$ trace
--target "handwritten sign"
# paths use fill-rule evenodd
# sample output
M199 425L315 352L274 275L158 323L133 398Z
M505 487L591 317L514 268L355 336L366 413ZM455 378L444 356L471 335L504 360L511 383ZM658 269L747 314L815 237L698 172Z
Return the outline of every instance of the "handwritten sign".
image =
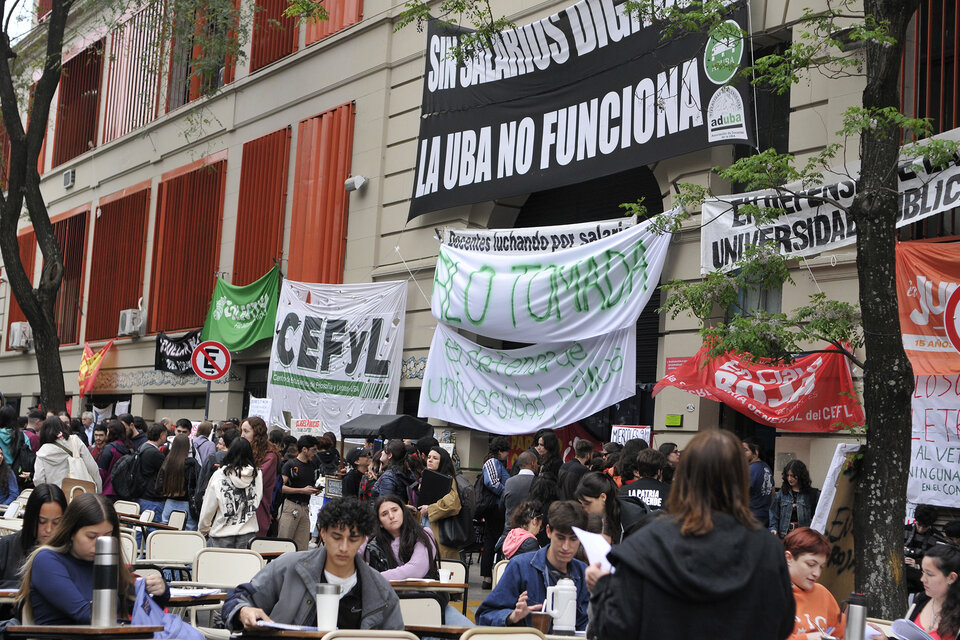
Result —
M611 441L623 445L629 440L636 439L643 439L648 445L652 445L652 426L640 426L612 425L611 434Z
M261 417L269 425L273 400L270 398L257 398L251 395L250 399L248 415Z
M915 504L927 504L950 507L960 507L960 375L931 376L916 376L915 389L912 401L913 409L911 455L907 495L908 502Z
M302 418L293 421L291 431L291 436L298 437L305 435L312 435L316 437L322 436L321 427L321 421Z

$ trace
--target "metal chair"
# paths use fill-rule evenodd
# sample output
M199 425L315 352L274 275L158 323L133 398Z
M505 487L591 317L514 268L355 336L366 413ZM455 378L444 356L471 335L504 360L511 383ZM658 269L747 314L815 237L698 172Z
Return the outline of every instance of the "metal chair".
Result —
M399 601L402 618L405 625L419 625L440 626L444 624L444 612L440 602L437 598L424 594L418 594L414 597L405 597L401 595Z
M135 518L140 515L141 508L139 503L125 500L118 500L114 503L114 507L118 515L127 515Z
M186 515L185 511L175 510L170 513L167 525L182 531L184 528L186 521Z
M228 591L236 588L239 584L250 581L265 565L264 559L256 551L236 549L204 548L197 552L193 562L194 582L197 586L221 588ZM197 612L202 611L215 611L221 608L221 604L191 607L188 615L190 624L196 627L207 639L220 639L224 630L209 627L202 627L197 624Z
M151 532L147 537L146 544L145 561L169 569L173 572L190 575L189 568L192 564L197 553L205 547L205 539L203 535L197 532L189 531L175 531L157 530Z
M122 531L120 534L120 545L124 564L133 564L137 559L137 543L134 535Z
M468 630L460 636L460 640L546 640L546 636L538 630L530 627L476 627Z
M492 581L492 585L495 587L501 577L509 561L505 559L497 562L494 566L493 570Z
M339 630L332 631L322 636L321 640L338 640L342 639L361 640L419 640L417 636L409 632L400 630Z
M283 553L290 552L297 552L296 542L288 538L275 538L255 537L249 544L249 549L260 553L270 552L274 553L279 552Z
M468 584L469 583L466 563L459 560L441 558L439 561L439 570L449 570L453 572L451 582ZM466 616L467 608L469 585L464 591L462 595L462 613ZM451 594L451 600L455 597L461 597L460 594Z

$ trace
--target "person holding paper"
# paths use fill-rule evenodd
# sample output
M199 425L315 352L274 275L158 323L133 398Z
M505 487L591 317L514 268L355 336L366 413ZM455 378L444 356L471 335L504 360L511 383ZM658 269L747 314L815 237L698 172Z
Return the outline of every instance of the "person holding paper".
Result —
M561 578L570 578L577 588L577 606L576 629L582 631L586 629L589 594L584 576L586 565L574 557L581 545L572 528L585 529L588 517L582 506L573 501L556 501L549 507L547 531L550 542L548 546L537 551L514 556L508 564L500 580L476 611L477 624L484 626L530 626L529 613L542 610L548 587L555 586Z
M817 582L830 554L830 542L820 533L807 527L796 528L784 538L785 556L791 580L796 607L794 632L789 636L789 640L821 640L821 630L836 638L844 638L845 621L841 614L840 608L831 592Z
M953 640L960 635L960 549L951 544L938 544L927 550L921 562L923 591L917 597L906 618L919 626L935 640Z

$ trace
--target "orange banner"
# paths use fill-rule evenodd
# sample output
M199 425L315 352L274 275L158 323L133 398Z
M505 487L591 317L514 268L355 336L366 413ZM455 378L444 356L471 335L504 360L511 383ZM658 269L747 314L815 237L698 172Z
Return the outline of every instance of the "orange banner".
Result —
M960 329L957 316L960 294L960 244L950 242L915 241L898 243L896 250L897 295L901 330L905 352L911 363L914 375L947 375L960 373Z
M93 386L103 361L105 355L112 345L115 340L111 339L96 353L93 352L89 345L85 343L78 374L79 396L85 396Z

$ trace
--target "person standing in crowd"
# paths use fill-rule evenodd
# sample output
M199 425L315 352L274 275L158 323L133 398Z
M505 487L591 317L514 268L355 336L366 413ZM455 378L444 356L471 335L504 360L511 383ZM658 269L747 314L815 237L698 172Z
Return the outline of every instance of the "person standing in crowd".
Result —
M27 413L27 423L23 430L24 435L28 438L32 450L35 454L40 447L39 436L40 423L45 419L44 413L38 409L33 408Z
M453 517L459 514L461 509L461 502L457 479L458 474L449 453L438 444L429 450L426 456L426 468L448 476L452 478L450 491L439 500L430 504L419 505L419 511L422 517L428 520L430 529L434 539L438 545L440 558L460 559L459 549L440 544L440 522L447 518Z
M946 523L943 529L943 533L947 540L959 546L960 546L960 520L953 520L947 523Z
M639 452L650 447L645 440L639 438L635 438L627 441L620 453L618 461L614 466L614 470L612 476L619 489L626 482L633 481L636 470L636 462Z
M758 441L752 437L742 440L742 449L749 466L750 509L761 524L769 522L770 509L772 502L774 485L772 472L769 466L759 458L760 446Z
M624 528L621 521L621 504L618 498L618 489L613 479L604 473L590 472L583 475L573 497L584 509L588 515L599 515L603 517L603 531L608 533L613 544L619 543L623 536Z
M544 515L542 505L536 501L526 501L517 506L513 512L509 526L509 531L506 535L502 545L503 558L510 559L515 555L536 551L540 548L538 537L543 526Z
M128 413L124 413L117 418L124 426L127 432L126 439L132 449L137 450L146 440L146 434L139 429L133 416Z
M8 505L18 498L20 490L17 476L7 463L5 456L0 448L0 505Z
M657 518L625 539L607 556L616 573L606 572L597 563L588 569L587 577L592 589L590 638L750 638L754 640L784 640L794 627L794 599L782 544L755 520L749 505L749 475L745 457L736 437L728 430L714 429L701 432L690 441L678 466L669 497L669 516Z
M185 418L181 418L176 421L174 429L174 437L177 435L185 435L189 437L192 432L192 423L189 419Z
M318 451L313 462L319 476L337 476L340 470L340 458L339 453L336 448L336 436L331 432L323 435L318 441Z
M156 517L161 517L163 512L165 499L158 486L157 481L161 467L166 459L160 448L164 442L167 434L166 428L158 423L154 423L147 431L147 442L140 447L139 471L142 479L144 490L138 501L141 507L141 512L145 510L152 510Z
M19 588L21 583L20 570L24 560L35 547L46 545L60 522L67 505L66 498L60 487L50 484L38 484L28 498L24 511L22 527L20 531L0 538L0 588L6 589Z
M575 458L562 464L559 468L558 475L560 486L560 497L565 500L573 499L574 494L581 478L589 470L587 465L594 451L593 443L585 439L576 440L574 447Z
M111 478L111 473L116 462L129 452L129 445L126 440L127 434L126 428L119 420L111 420L107 425L107 442L98 461L103 490L103 494L115 502L119 497L113 488Z
M246 549L257 533L258 525L256 515L263 493L262 477L254 462L253 451L249 442L233 433L230 447L219 466L213 473L206 486L198 519L198 531L208 537L208 547Z
M93 413L89 411L83 411L80 418L82 426L88 445L92 446L94 442L94 437L95 417Z
M409 500L409 493L408 489L416 480L414 476L407 468L405 464L406 452L406 447L401 439L392 439L384 447L381 453L381 473L374 486L373 491L373 496L390 495L396 495L405 500Z
M650 509L654 510L665 509L667 505L670 487L661 481L662 471L667 464L666 460L660 450L648 448L640 451L637 455L635 470L638 479L628 484L624 484L619 491L619 496L631 496L640 500Z
M786 464L782 472L783 483L779 492L774 498L769 514L769 529L781 538L785 538L789 532L801 527L809 527L818 504L820 493L819 489L813 488L806 465L800 460L795 459Z
M19 488L22 490L30 479L34 469L35 457L29 441L19 426L16 410L11 405L5 405L0 408L0 449L6 462L17 478Z
M207 488L212 476L222 463L231 444L240 436L239 427L224 427L217 443L217 449L213 455L207 458L201 468L196 493L191 500L191 507L195 516L199 522L200 513Z
M920 566L920 562L924 554L937 543L944 541L944 537L934 524L938 516L936 507L922 503L916 507L914 514L914 522L904 526L904 538L906 577L908 593L917 593L923 589L921 578L922 572Z
M519 505L527 500L538 470L538 458L535 452L527 450L520 453L514 464L515 475L506 479L503 493L501 498L503 506L505 522L510 522L514 511ZM508 533L506 525L502 533Z
M960 549L952 545L940 544L929 548L922 560L922 577L923 591L917 595L905 618L912 621L935 640L950 640L960 636Z
M283 485L281 489L284 500L280 508L277 536L294 540L298 551L307 550L310 537L309 501L311 496L320 492L315 485L316 477L316 468L313 463L318 449L318 439L310 435L303 435L297 441L297 456L284 463L281 472Z
M34 483L48 483L60 486L65 478L71 477L69 460L75 456L80 458L86 471L86 477L80 478L94 483L98 492L103 488L98 466L87 449L77 436L69 433L69 426L65 426L59 418L54 417L45 419L41 426L40 437L41 445L37 453L34 476Z
M206 459L215 452L216 448L214 444L210 439L213 428L213 424L208 421L203 421L198 426L196 435L192 440L192 452L193 456L201 467Z
M536 448L540 457L539 464L539 473L557 476L562 465L562 458L559 440L555 432L551 430L545 430L540 433L537 441Z
M370 469L372 454L370 450L362 447L358 447L353 449L346 454L346 462L349 468L342 481L342 489L343 497L355 497L362 501L366 501L371 499L374 481L370 476Z
M316 625L318 611L312 600L318 583L339 584L341 592L337 623L338 629L367 629L402 630L404 626L397 595L386 579L363 561L358 552L364 541L376 532L376 518L370 506L350 498L330 500L321 510L317 520L323 545L313 550L285 554L268 564L250 582L239 585L222 606L222 618L227 628L235 630L256 628L259 620L298 625Z
M663 469L662 480L665 484L671 484L676 467L680 459L680 451L677 444L672 442L661 443L658 449L665 457L667 463Z
M266 423L259 416L249 416L241 424L241 436L250 443L253 451L255 463L259 470L262 477L263 493L260 505L257 510L258 531L257 535L261 537L267 536L270 528L272 508L276 492L280 459L268 439Z
M556 501L549 509L547 531L550 542L548 546L537 551L514 556L508 563L500 580L476 611L476 620L479 625L492 626L530 625L529 613L541 610L549 587L555 586L561 577L571 579L577 590L576 630L581 631L586 630L589 595L585 578L585 564L574 558L580 546L579 540L573 531L573 526L584 530L587 525L587 514L580 505L572 501Z
M496 505L483 513L484 527L483 552L481 556L480 571L482 579L481 585L483 589L492 589L492 571L496 544L504 529L504 516L502 502L502 495L505 489L505 484L510 475L505 463L510 447L509 437L497 436L492 439L489 445L488 452L482 468L484 490L491 492L496 498Z
M173 511L183 511L186 515L186 530L197 530L197 525L188 501L196 492L200 468L196 460L189 456L190 450L190 442L187 435L178 435L174 439L169 452L160 468L156 481L158 492L164 499L164 503L160 523L167 524Z
M785 556L789 572L795 603L795 626L788 640L821 640L821 628L826 634L839 638L844 638L845 621L836 600L828 589L817 582L830 554L830 543L822 534L808 527L793 529L784 539Z
M106 444L107 436L107 428L105 423L95 424L93 431L93 437L92 444L89 448L92 458L99 464L100 458Z

